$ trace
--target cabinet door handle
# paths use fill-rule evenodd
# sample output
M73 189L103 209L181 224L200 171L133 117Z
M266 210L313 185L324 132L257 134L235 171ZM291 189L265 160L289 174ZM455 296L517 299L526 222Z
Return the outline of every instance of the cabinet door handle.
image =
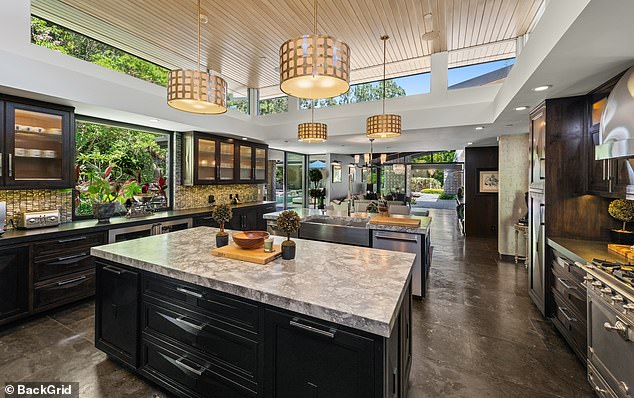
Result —
M206 367L202 366L201 366L197 369L190 366L182 362L182 361L187 358L183 357L178 358L174 363L178 366L199 376L203 376L202 375L207 369Z
M336 330L331 328L330 331L327 331L323 330L307 325L300 323L297 318L295 318L289 322L290 326L297 328L316 334L330 338L334 338Z
M558 280L566 289L571 290L577 290L577 287L573 286L570 285L565 282L567 282L566 280L561 278L557 278Z
M70 243L73 242L86 240L88 238L85 236L81 236L83 237L69 238L70 239L57 240L57 243L60 244Z
M0 177L4 176L3 175L3 155L0 151Z
M186 316L181 316L177 318L174 319L178 322L195 329L201 331L207 326L207 323L196 324L187 320L186 321Z
M8 155L8 176L11 177L13 176L13 156L10 152Z
M379 239L390 240L398 241L413 242L417 242L419 241L415 238L403 237L395 237L383 235L376 234L375 237L375 238Z
M203 298L203 295L200 293L194 291L179 287L177 287L176 290L182 293L198 298Z
M61 257L59 257L55 260L59 262L74 259L88 256L88 253L85 252L80 254L67 256Z
M111 266L108 265L108 266L103 267L102 270L105 271L110 272L115 274L120 275L126 271L118 268Z
M61 286L70 284L72 283L81 281L86 279L88 278L84 275L82 276L65 281L58 282L57 285L57 286Z
M559 307L559 310L562 314L567 320L569 322L577 322L577 319L575 318L570 317L567 313L565 308L561 307Z

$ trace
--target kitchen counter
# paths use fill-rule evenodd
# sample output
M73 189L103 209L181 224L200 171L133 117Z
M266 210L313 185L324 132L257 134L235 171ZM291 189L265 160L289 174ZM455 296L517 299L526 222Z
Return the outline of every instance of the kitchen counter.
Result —
M562 238L548 238L548 244L559 252L572 260L584 264L590 262L594 258L618 262L628 263L630 261L627 258L616 253L609 251L607 246L608 242Z
M16 229L9 230L0 236L0 246L11 244L25 243L27 242L72 234L78 232L93 232L110 230L110 229L165 221L171 219L177 219L190 217L207 214L211 211L211 207L190 209L163 211L157 212L152 215L144 217L127 218L123 216L111 218L109 224L98 224L96 219L89 219L60 224L59 226L47 228L42 228L26 230ZM274 201L260 201L233 205L234 208L240 208L256 206L274 203Z
M415 255L411 254L297 239L297 255L294 261L278 259L266 265L259 265L231 259L213 256L210 251L215 247L215 228L200 227L187 230L92 248L91 254L99 258L223 292L385 337L389 337L394 325L410 280ZM284 238L275 236L275 243L279 244Z
M310 221L311 218L330 218L336 220L340 220L354 222L366 222L366 228L370 229L397 232L420 234L428 234L432 218L431 217L410 215L409 218L422 220L420 226L416 228L378 224L370 224L369 220L379 214L371 213L352 213L348 216L347 212L327 210L300 208L302 209L291 209L298 213L301 221ZM274 221L281 212L268 213L264 215L264 219Z

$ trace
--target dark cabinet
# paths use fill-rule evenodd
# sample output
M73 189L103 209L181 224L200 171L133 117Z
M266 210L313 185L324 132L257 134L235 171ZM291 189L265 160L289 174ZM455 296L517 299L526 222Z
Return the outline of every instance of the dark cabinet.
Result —
M4 126L4 133L0 137L0 153L2 154L0 174L0 184L8 188L65 188L72 187L74 182L71 175L74 151L74 116L72 108L36 103L29 104L7 100L0 102L0 117Z
M545 296L546 292L545 269L545 239L546 241L545 230L544 215L545 211L544 194L531 191L529 197L529 217L530 221L529 230L529 249L530 247L528 270L529 294L533 301L541 312L545 315Z
M96 317L96 334L95 338L97 347L111 356L131 366L136 367L138 363L138 328L139 278L138 273L121 266L99 261L97 265L97 286Z
M266 338L265 342L267 361L266 371L267 375L266 396L278 398L286 398L309 397L313 398L324 397L334 398L371 397L375 396L374 385L374 373L373 340L325 325L271 310L266 310Z
M14 247L0 250L0 323L7 322L12 319L28 313L28 271L29 273L28 247Z
M399 352L400 360L401 377L400 386L402 386L401 397L406 398L408 390L409 377L412 361L412 340L411 336L412 308L412 299L411 286L404 296L400 317L400 348Z
M532 189L543 189L545 177L545 161L546 153L545 144L546 120L545 107L542 105L536 109L531 113L530 128L530 171L529 182Z
M182 185L206 185L224 183L263 183L266 179L266 167L268 156L268 147L265 145L245 142L237 143L232 139L199 132L182 133Z

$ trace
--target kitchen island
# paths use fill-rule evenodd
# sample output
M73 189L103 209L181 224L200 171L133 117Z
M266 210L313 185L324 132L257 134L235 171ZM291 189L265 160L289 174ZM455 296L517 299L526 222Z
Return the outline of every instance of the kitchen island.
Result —
M411 275L415 255L296 239L297 258L289 261L278 259L264 266L213 256L216 228L201 227L93 248L91 254L97 258L96 345L114 359L179 396L257 397L394 397L405 396L411 360Z

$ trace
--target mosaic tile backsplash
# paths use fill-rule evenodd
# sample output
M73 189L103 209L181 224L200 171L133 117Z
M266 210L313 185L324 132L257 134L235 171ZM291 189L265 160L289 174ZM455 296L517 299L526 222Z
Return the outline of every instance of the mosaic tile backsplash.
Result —
M233 184L231 185L188 186L177 186L174 197L174 209L187 209L204 207L209 206L208 201L208 195L214 195L217 204L224 203L229 203L229 194L238 194L241 202L251 202L263 200L263 185L259 184Z
M8 221L14 218L17 213L22 212L45 210L52 210L59 209L62 222L68 222L72 221L72 194L71 190L0 190L0 202L7 202L7 226L10 230L11 225Z

